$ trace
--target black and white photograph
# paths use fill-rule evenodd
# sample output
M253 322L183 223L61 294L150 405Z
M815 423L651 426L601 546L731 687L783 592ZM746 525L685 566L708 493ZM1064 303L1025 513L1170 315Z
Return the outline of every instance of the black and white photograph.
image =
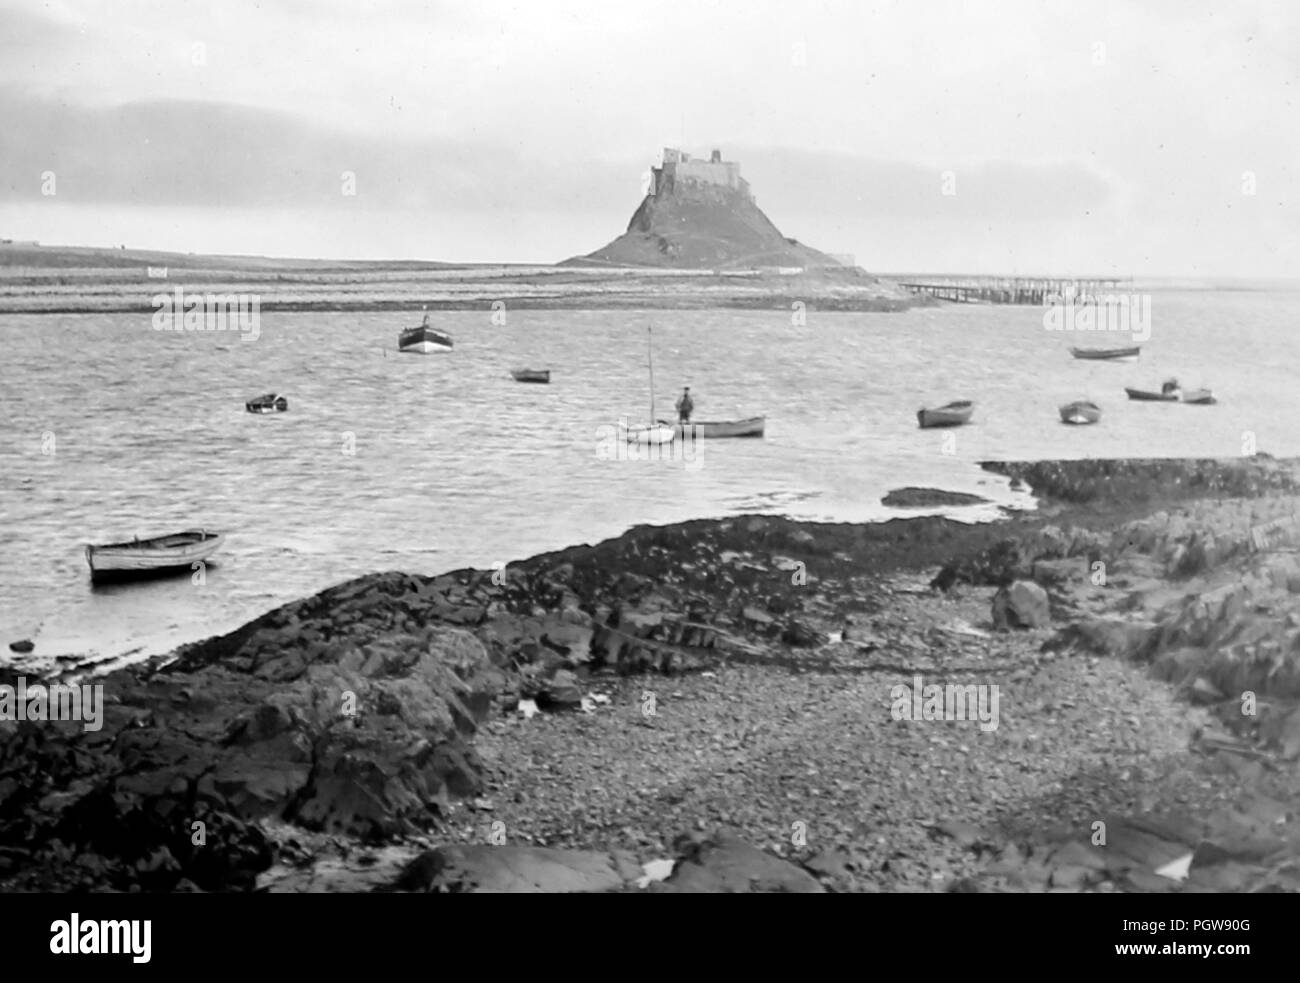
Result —
M844 894L844 913L901 942L934 945L925 925L1004 916L1036 946L1035 920L1086 910L1087 922L1054 964L1248 967L1268 949L1267 896L1300 889L1300 4L1278 0L117 0L0 0L0 903L34 927L6 933L6 951L79 967L193 964L168 922L204 907L233 937L312 910L378 931L388 912L430 912L428 894ZM936 898L906 917L879 895L997 894L989 906ZM1112 894L1085 908L1038 894ZM497 917L444 901L438 918ZM573 937L567 917L542 945Z

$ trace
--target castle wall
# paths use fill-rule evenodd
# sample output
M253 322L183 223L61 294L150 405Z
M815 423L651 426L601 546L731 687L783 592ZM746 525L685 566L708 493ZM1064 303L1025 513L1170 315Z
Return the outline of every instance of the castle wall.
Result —
M721 162L717 163L693 160L675 164L676 174L679 179L726 186L738 190L740 186L739 164L734 162Z
M662 164L659 168L652 168L652 184L648 194L654 195L671 192L678 181L691 182L725 187L740 192L752 201L753 197L748 184L740 175L739 163L716 160L709 161L694 159L687 153L674 148L664 148Z

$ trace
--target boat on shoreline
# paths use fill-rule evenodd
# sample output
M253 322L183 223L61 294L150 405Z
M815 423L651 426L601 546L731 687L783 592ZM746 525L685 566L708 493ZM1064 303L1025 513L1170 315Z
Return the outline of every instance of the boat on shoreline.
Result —
M1078 400L1061 406L1059 410L1062 422L1074 425L1096 424L1099 420L1101 415L1100 407L1090 401L1084 400Z
M516 382L527 383L549 384L550 380L550 370L538 370L534 369L521 368L519 369L511 369L511 373Z
M94 583L118 580L138 579L190 571L195 563L205 559L218 549L223 540L223 534L201 530L189 530L157 537L103 545L85 544L84 551Z
M286 398L277 394L272 393L259 396L246 402L246 411L252 413L261 414L287 411L288 407Z
M659 424L672 428L676 437L688 437L692 439L711 438L735 438L762 437L765 429L765 417L760 416L733 421L704 421L685 423L671 423L660 419Z
M969 422L973 411L973 402L966 400L959 400L934 408L923 408L917 411L918 423L921 428L929 428L959 426Z
M1140 345L1125 348L1103 349L1085 349L1074 347L1068 349L1074 358L1089 360L1134 361L1138 359L1140 354Z

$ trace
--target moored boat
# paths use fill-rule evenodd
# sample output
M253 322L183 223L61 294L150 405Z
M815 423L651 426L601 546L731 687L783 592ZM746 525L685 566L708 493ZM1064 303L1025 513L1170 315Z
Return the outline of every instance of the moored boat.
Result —
M423 354L450 351L453 347L453 341L449 334L434 328L429 324L429 314L425 313L423 321L421 325L403 330L399 335L398 346L401 352L421 353Z
M259 396L246 402L246 410L251 413L261 414L287 411L287 398L272 393Z
M512 369L511 374L516 381L524 383L533 383L548 384L550 380L550 370L541 370L523 368L519 369Z
M964 400L950 402L942 406L934 408L923 408L917 412L918 421L921 428L947 427L963 425L969 421L973 412L973 402Z
M219 548L223 539L223 534L202 530L188 530L183 532L140 540L101 545L86 544L84 552L94 582L147 577L191 570L194 563L203 560Z
M1084 349L1073 347L1069 349L1074 358L1079 359L1096 360L1135 361L1140 356L1140 345L1126 348L1104 349Z
M763 436L765 425L765 417L761 416L733 421L704 421L685 423L670 423L660 420L659 424L671 427L677 438L687 437L693 439L706 438L726 438L759 437Z
M1182 395L1182 401L1189 404L1208 405L1215 404L1217 401L1211 390L1206 388L1186 390Z
M646 425L628 425L625 420L619 422L623 440L630 443L653 445L661 445L671 443L677 434L674 427L661 421L656 422L654 388L652 328L647 328L647 346L650 387L650 423Z
M675 439L677 432L673 426L664 424L651 424L649 425L626 425L622 427L622 437L626 442L638 444L653 445L661 445L670 443Z
M1141 401L1179 401L1181 393L1177 379L1171 379L1163 383L1159 393L1126 387L1125 391L1129 399Z
M1101 414L1101 410L1096 404L1086 400L1079 400L1061 406L1059 410L1062 421L1069 424L1079 425L1084 424L1092 424L1099 421Z

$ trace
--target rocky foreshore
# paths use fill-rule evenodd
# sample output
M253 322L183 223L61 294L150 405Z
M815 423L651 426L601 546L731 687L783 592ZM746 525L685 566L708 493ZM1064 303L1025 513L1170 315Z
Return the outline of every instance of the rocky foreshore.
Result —
M391 572L366 576L272 611L234 632L100 678L106 705L99 730L76 721L0 720L0 890L837 891L1300 890L1300 821L1296 815L1300 722L1300 542L1296 466L1261 456L1230 461L1081 461L987 466L1032 488L1041 510L983 526L924 516L871 525L805 523L758 515L647 528L487 571L464 570L430 578ZM980 695L979 713L939 720L921 697L933 685Z

